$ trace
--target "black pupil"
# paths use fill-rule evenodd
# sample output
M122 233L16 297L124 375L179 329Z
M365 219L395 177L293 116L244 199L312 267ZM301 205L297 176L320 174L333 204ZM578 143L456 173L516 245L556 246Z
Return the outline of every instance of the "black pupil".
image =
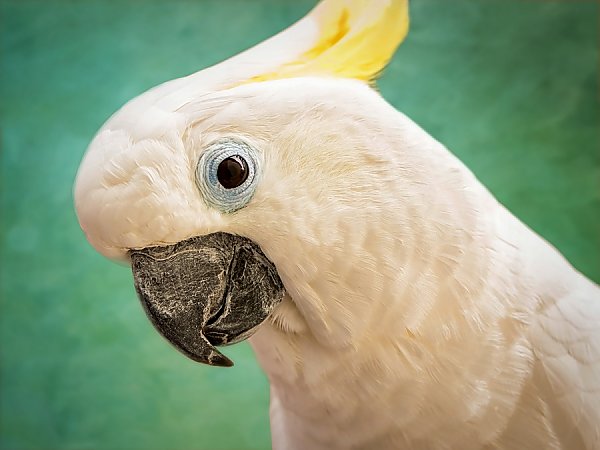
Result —
M232 189L237 187L244 183L248 176L248 167L246 162L240 155L233 155L223 160L219 165L217 171L217 179L222 186L227 189Z

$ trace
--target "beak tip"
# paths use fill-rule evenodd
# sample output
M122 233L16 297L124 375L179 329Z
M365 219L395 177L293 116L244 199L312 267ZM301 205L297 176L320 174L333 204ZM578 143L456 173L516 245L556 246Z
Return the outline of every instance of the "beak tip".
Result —
M206 344L199 349L192 350L192 352L184 347L175 345L175 348L194 361L204 364L217 367L231 367L234 365L233 361L224 355L211 344L206 341Z
M234 362L227 358L224 358L221 362L220 364L214 364L221 367L232 367L234 366Z
M208 364L212 366L225 367L231 367L234 365L233 361L221 353L215 350L210 354L206 360L200 361Z

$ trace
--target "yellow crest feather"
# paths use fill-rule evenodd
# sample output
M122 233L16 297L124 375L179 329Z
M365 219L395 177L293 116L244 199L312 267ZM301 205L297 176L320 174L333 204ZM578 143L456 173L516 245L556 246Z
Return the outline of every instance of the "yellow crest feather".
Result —
M351 78L372 82L385 67L408 32L408 0L324 0L312 10L304 20L313 20L318 28L317 38L310 48L295 59L284 63L275 70L253 76L244 82L253 82L302 76L318 75Z

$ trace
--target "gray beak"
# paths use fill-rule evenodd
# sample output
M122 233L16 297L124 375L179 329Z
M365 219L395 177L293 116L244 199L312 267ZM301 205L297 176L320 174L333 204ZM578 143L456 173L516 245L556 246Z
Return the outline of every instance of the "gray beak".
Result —
M157 330L180 351L195 361L217 366L232 366L233 362L217 350L214 346L232 344L248 338L282 300L285 290L274 266L257 245L247 238L225 233L215 233L189 239L169 246L144 248L130 252L135 287L147 315Z

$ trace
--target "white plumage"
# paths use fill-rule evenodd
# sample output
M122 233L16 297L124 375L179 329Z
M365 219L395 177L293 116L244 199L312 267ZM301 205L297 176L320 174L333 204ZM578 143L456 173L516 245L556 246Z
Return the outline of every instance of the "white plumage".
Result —
M292 59L303 52L294 36L305 36L309 48L319 36L309 17L265 46L189 77L167 83L130 102L101 129L81 165L75 192L79 220L91 243L106 256L125 260L128 249L178 242L189 237L220 231L242 235L256 242L275 265L289 295L250 340L271 384L271 425L275 449L361 448L476 449L600 449L600 289L572 268L557 251L508 212L450 152L361 81L310 73L252 82L239 82L279 67L289 45ZM234 136L250 142L262 156L262 176L251 203L233 214L224 214L206 205L194 182L194 167L207 144L218 138Z

